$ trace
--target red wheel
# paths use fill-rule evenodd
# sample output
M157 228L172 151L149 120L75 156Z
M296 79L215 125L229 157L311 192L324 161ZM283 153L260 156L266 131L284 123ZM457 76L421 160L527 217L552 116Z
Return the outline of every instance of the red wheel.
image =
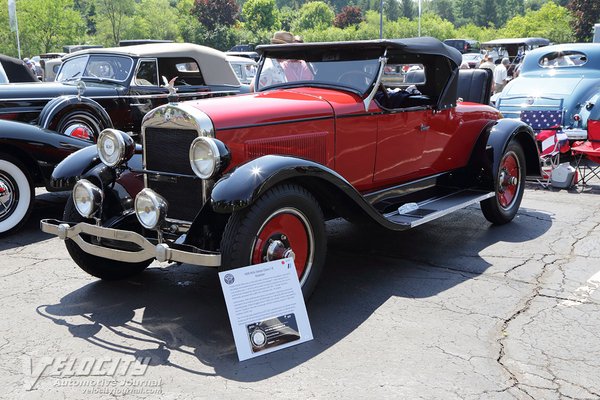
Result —
M505 154L500 164L500 169L498 179L498 183L497 194L500 205L505 209L510 207L516 198L520 183L520 167L517 155L512 151Z
M285 208L277 211L270 216L259 230L252 247L253 251L251 257L250 263L255 264L289 257L293 258L301 285L306 278L310 275L314 254L314 237L307 218L299 210L292 208Z
M524 190L525 159L523 151L519 143L515 141L511 141L508 145L504 154L499 164L495 185L495 196L485 200L480 203L482 211L486 219L495 224L503 224L511 221L515 216L520 206Z
M253 204L232 214L226 226L221 242L222 263L221 270L227 270L289 257L293 258L302 290L305 298L309 297L315 287L323 266L326 254L326 236L322 212L316 199L303 187L290 184L282 184L271 189L263 195Z

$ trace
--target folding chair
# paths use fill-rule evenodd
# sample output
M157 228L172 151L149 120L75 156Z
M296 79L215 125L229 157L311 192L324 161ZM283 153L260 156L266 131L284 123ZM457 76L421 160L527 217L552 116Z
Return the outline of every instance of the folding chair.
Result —
M588 120L588 138L586 141L571 148L573 154L576 158L576 168L579 174L581 183L585 186L587 180L593 177L600 179L600 121Z
M536 135L536 138L540 152L540 161L542 169L542 179L537 179L537 181L544 189L550 186L552 178L552 172L560 163L560 154L568 152L569 148L568 142L566 134L561 131L562 119L563 114L562 110L524 110L520 112L520 119L532 127Z

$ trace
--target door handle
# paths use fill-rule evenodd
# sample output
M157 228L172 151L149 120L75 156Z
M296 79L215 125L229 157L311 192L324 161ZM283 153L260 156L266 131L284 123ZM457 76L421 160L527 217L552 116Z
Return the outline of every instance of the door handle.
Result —
M423 123L421 123L419 127L419 130L423 132L426 131L428 131L430 128L430 126Z

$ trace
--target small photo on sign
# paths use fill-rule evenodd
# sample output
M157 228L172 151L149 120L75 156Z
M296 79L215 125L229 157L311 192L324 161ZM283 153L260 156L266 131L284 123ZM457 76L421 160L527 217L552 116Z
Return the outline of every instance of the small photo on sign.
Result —
M248 334L252 348L252 352L256 353L272 347L277 346L300 339L298 328L295 316L293 313L247 325Z

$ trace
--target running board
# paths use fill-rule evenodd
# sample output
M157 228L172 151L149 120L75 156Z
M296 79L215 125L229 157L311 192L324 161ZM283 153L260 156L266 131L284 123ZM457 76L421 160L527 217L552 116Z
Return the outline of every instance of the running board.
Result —
M453 212L494 196L494 192L468 189L466 190L461 190L437 197L430 198L417 203L418 208L402 213L395 211L383 215L388 221L408 228L412 228L441 217Z

